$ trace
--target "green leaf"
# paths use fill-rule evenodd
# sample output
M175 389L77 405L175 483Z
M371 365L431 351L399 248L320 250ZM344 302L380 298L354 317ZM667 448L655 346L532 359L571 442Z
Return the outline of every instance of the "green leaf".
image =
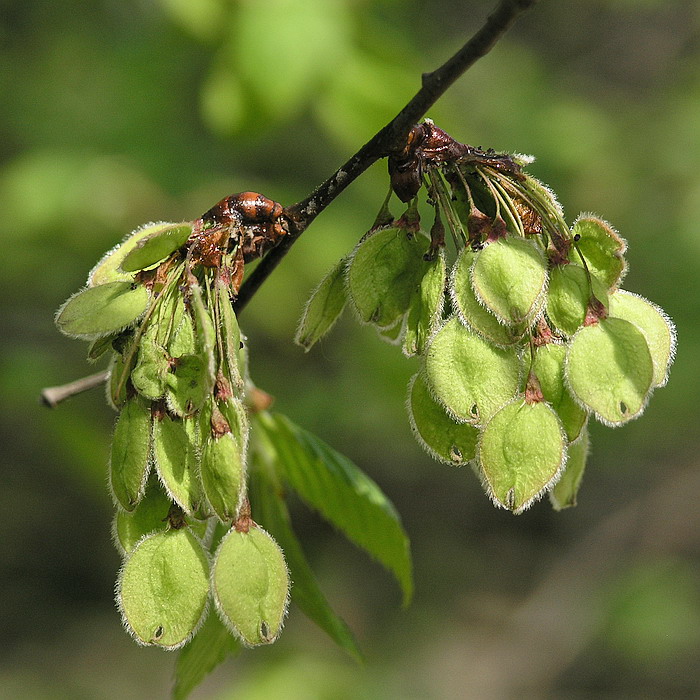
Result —
M608 307L608 295L606 286L592 273L590 286L586 271L582 266L572 263L566 265L554 267L550 273L550 280L547 304L547 315L552 323L567 336L571 336L584 324L592 291L595 296L604 306Z
M456 317L452 316L433 337L425 355L425 376L432 395L458 420L483 424L502 406L514 397L517 391L521 370L520 360L514 351L495 347L463 326Z
M455 263L450 280L449 288L454 307L463 323L493 344L504 347L515 345L523 336L529 324L509 325L504 324L477 299L471 283L471 270L476 254L471 248L464 248L460 253Z
M159 477L170 498L178 504L187 515L198 509L203 497L197 472L198 466L198 421L194 418L189 418L173 420L166 412L162 417L157 415L153 419L153 451L155 466Z
M125 404L127 400L127 379L134 362L134 355L130 351L128 346L124 350L123 354L116 352L112 356L109 369L109 375L107 397L109 404L116 410L120 410Z
M212 573L212 591L218 611L225 625L248 647L273 643L279 635L287 609L289 594L289 576L282 550L268 533L253 523L247 532L231 529L221 543L216 553Z
M579 250L586 260L590 272L600 279L610 289L617 287L621 281L626 271L626 262L624 256L626 249L626 243L609 223L596 217L582 215L577 219L572 228L571 232L574 236L579 235L580 239L570 253L570 258L578 263L578 257L575 250Z
M90 287L117 281L132 281L134 274L121 271L121 264L125 257L144 239L176 225L168 222L150 223L138 228L126 237L124 241L106 253L89 274L88 283Z
M512 510L514 514L523 513L558 478L567 456L564 436L561 424L554 410L544 402L527 404L521 396L502 407L484 427L477 450L478 462L486 490L496 505Z
M151 414L150 407L136 397L127 400L117 420L112 443L110 465L110 486L115 499L125 510L132 511L136 506L143 495L150 467L151 425Z
M676 330L672 321L660 307L639 295L623 290L617 290L610 298L609 314L613 317L621 318L632 323L643 333L650 351L654 367L653 386L660 387L666 384L670 367L675 355L676 341Z
M405 605L410 601L413 586L409 542L398 515L391 503L375 483L349 460L315 436L296 425L283 415L260 413L256 415L256 425L262 432L271 450L275 453L275 466L283 480L291 486L307 504L320 512L323 517L338 528L352 541L374 557L394 574L402 589Z
M113 350L112 343L119 335L118 331L117 333L99 337L92 341L87 352L87 358L89 362L94 362L107 352Z
M239 654L242 650L242 646L230 633L216 614L209 614L203 625L191 640L180 651L175 666L175 682L173 690L173 700L185 700L189 695L213 669L225 660L227 656Z
M544 254L540 247L530 240L511 234L492 242L477 254L471 272L471 283L477 298L502 322L508 324L519 324L533 320L539 306L538 302L545 292L547 284L547 268Z
M347 261L344 257L326 275L312 293L304 309L295 337L295 342L307 351L321 338L329 332L344 310L347 300L347 296L345 288L345 273Z
M564 376L564 366L567 350L567 346L554 343L549 343L536 349L533 362L532 369L538 380L545 399L557 413L563 425L569 442L575 441L579 436L586 422L588 414L572 397L565 385Z
M645 337L635 325L622 319L610 317L590 326L580 329L570 342L565 365L566 381L573 395L583 406L592 411L601 422L612 427L622 424L640 415L643 411L652 387L654 367Z
M586 427L584 427L578 440L569 446L566 467L560 479L548 493L553 509L559 511L576 505L577 494L581 483L589 450L589 435Z
M407 312L416 287L428 264L423 258L430 244L424 234L415 235L403 229L389 228L376 231L366 237L359 243L351 257L347 272L347 290L362 323L370 323L382 328L392 326Z
M414 376L409 383L409 393L408 408L411 427L417 440L431 456L443 462L456 465L462 465L474 459L475 455L478 431L473 425L455 422L431 396L423 376L419 373Z
M251 479L251 503L256 520L264 526L282 547L288 564L293 585L291 589L291 600L342 648L358 661L362 661L362 655L353 634L345 622L333 611L321 590L307 560L300 543L293 531L287 506L279 489L264 472L264 466L254 470Z
M163 227L140 239L136 245L123 257L120 267L123 272L132 273L152 266L168 257L172 253L184 245L192 233L192 223L179 223Z
M121 571L117 584L117 598L125 626L138 642L145 645L157 645L167 649L175 649L187 643L203 620L209 592L209 569L207 557L198 539L186 528L154 534L143 539L133 550Z
M406 326L403 343L403 351L405 355L410 356L422 353L429 338L441 319L444 303L446 272L445 253L441 250L439 255L432 261L427 262L423 275L411 298L410 305L406 318Z
M61 332L72 337L90 339L100 336L112 334L129 326L138 320L147 309L150 297L148 290L144 286L126 282L112 282L98 286L86 288L69 298L59 309L56 316L56 324Z

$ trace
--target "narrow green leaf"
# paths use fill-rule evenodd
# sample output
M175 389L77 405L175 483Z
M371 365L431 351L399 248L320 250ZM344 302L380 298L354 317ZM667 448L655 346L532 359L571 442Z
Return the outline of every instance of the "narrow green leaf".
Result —
M184 245L192 232L192 223L182 223L165 226L140 239L136 245L123 257L120 267L121 271L131 273L147 268L165 259L173 252Z
M256 417L256 424L275 453L275 466L283 480L291 486L308 505L316 509L331 523L337 527L352 541L374 557L394 574L402 590L405 605L410 601L413 588L409 540L401 525L398 514L391 503L375 483L349 460L315 436L296 425L281 414L258 413Z
M176 649L188 641L202 622L205 613L209 591L209 569L207 557L198 539L186 528L152 534L145 538L133 549L120 573L117 585L117 599L125 626L138 642L145 645L157 645L167 649Z
M573 262L580 262L576 249L580 251L586 260L588 269L610 289L617 287L624 276L627 267L624 255L627 246L625 241L609 223L599 218L587 215L581 215L574 224L571 231L574 236L580 236L575 248L571 250L570 257Z
M293 584L291 591L292 601L302 609L304 613L322 629L342 648L346 650L355 660L362 661L362 655L353 634L347 625L332 609L320 588L303 551L301 544L293 531L287 506L279 489L265 473L264 467L254 470L251 479L251 489L250 498L255 519L261 523L276 540L284 551Z
M478 430L471 424L455 422L437 402L431 396L423 376L419 373L412 378L409 384L408 412L412 429L417 440L431 456L443 462L456 465L462 465L474 459L478 434Z
M589 450L589 435L586 427L584 427L578 440L568 447L568 457L565 469L560 479L549 492L549 497L553 508L558 511L575 506L584 471Z
M215 353L216 349L216 330L210 309L205 304L199 285L193 284L190 288L192 294L191 303L194 312L195 328L195 335L200 356L204 361L204 366L207 371L205 384L203 388L209 395L214 386L217 368Z
M153 416L153 452L156 470L160 479L170 498L178 504L187 515L198 509L203 497L197 473L198 469L197 418L189 418L173 420L166 412L163 416Z
M289 596L289 577L284 556L279 546L267 532L253 523L247 531L230 530L221 543L216 553L212 572L211 587L217 609L227 627L248 647L273 643L279 635L287 608Z
M456 316L452 316L433 337L425 355L425 376L432 395L458 420L481 424L485 423L495 412L516 395L522 365L514 350L497 348L463 326Z
M126 282L112 282L98 286L86 288L69 298L58 310L55 321L58 328L61 332L72 337L90 339L100 336L112 334L134 323L146 310L150 297L148 290L144 286Z
M573 395L582 405L593 412L600 421L612 427L622 424L640 415L643 411L652 388L654 367L645 337L635 325L622 319L610 317L596 324L580 329L570 342L565 365L565 373L567 384Z
M361 322L370 323L382 328L392 326L405 314L409 307L411 298L427 264L423 257L430 243L424 234L415 235L402 229L388 228L376 231L365 238L358 244L350 260L347 273L347 289Z
M502 322L508 324L520 324L533 319L541 297L545 292L547 284L547 268L544 253L534 241L510 234L489 244L477 254L471 272L471 283L477 298Z
M617 290L610 298L609 312L611 316L621 318L632 323L643 333L649 348L654 366L653 386L658 387L666 385L670 366L675 356L676 340L676 332L675 325L663 310L655 304L640 296L625 290Z
M242 650L242 646L231 634L216 614L209 614L203 625L191 640L180 650L175 666L175 682L173 690L173 700L185 700L210 672L230 655L238 655Z
M560 421L552 408L544 402L528 404L519 396L499 410L483 429L477 450L478 462L483 481L489 495L497 506L512 510L515 515L521 513L537 500L558 477L566 461L565 439Z
M161 231L177 225L167 222L159 222L146 224L138 228L126 237L122 242L106 253L89 274L88 281L88 286L96 286L115 281L132 281L134 274L121 271L121 264L128 253L132 250L144 239Z
M304 309L295 337L295 342L307 351L321 338L329 332L344 310L347 300L345 285L345 273L347 261L344 257L329 271L312 293Z
M128 400L121 411L116 424L112 443L110 465L110 483L113 495L121 507L131 512L136 506L143 495L150 466L151 428L151 408L135 396Z

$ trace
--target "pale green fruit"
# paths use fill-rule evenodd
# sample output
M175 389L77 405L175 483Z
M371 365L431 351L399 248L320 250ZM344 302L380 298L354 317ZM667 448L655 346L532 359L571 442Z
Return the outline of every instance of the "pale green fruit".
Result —
M577 494L581 483L586 464L589 448L589 438L587 428L584 427L578 440L568 447L568 457L565 469L560 479L549 492L550 501L554 509L559 511L576 505Z
M231 431L219 436L208 435L205 439L201 457L201 480L206 498L218 517L225 522L232 522L237 516L240 500L245 487L245 446L236 438Z
M519 396L499 410L483 429L477 448L477 455L481 476L488 494L496 504L518 514L524 511L548 489L558 478L566 461L566 441L560 421L552 408L544 402L529 404Z
M504 404L516 395L522 364L514 351L495 347L466 328L453 315L434 335L427 349L425 357L425 376L432 395L458 420L483 424Z
M627 247L625 241L608 222L590 215L581 215L573 225L571 232L574 236L579 235L580 239L570 253L570 259L575 262L580 262L576 248L581 252L586 260L589 271L601 280L609 289L613 289L619 285L626 271L626 263L624 256Z
M434 260L425 262L424 274L411 297L410 304L406 317L406 326L403 339L403 351L405 355L410 356L423 353L426 343L441 319L445 296L446 266L444 252L441 250Z
M110 486L115 499L121 507L128 511L133 511L143 494L150 467L151 427L151 416L150 407L137 397L127 400L118 417L112 442L110 465Z
M109 369L109 379L106 386L108 403L116 410L120 410L127 400L127 379L134 362L134 355L131 354L127 348L123 354L115 352L112 357Z
M121 271L121 264L128 253L132 250L144 239L178 224L163 222L145 224L137 229L127 236L124 241L106 253L89 274L88 281L88 286L95 286L117 281L132 281L133 273Z
M450 282L450 291L453 304L463 323L481 335L490 342L503 347L514 345L522 338L529 324L507 325L503 323L477 299L471 283L471 270L476 254L471 248L464 248L459 255L453 269ZM537 311L532 318L538 316Z
M358 244L349 263L347 273L347 289L360 320L383 328L393 326L408 310L412 295L428 264L423 258L429 244L427 237L422 234L413 234L401 229L390 228L377 231L369 235Z
M654 367L645 337L635 325L622 319L609 317L594 325L581 328L570 342L565 365L565 375L568 386L574 397L587 409L593 412L600 421L611 426L620 425L640 415L644 408L652 387Z
M217 551L212 574L212 590L217 607L223 621L242 642L250 647L274 642L280 633L288 604L289 576L282 551L270 535L253 523L247 532L231 530L221 543Z
M209 590L209 569L207 557L199 541L187 527L153 534L141 540L128 557L120 573L117 585L117 599L125 626L138 642L145 645L157 645L167 649L175 649L186 643L195 633L205 615Z
M144 536L167 528L167 518L171 504L170 500L160 487L157 481L151 479L142 498L134 510L129 512L117 508L115 515L113 531L115 542L123 553L128 553Z
M112 342L119 336L119 332L112 334L98 337L92 341L88 348L87 355L88 362L94 362L107 352L113 349Z
M676 332L675 325L662 309L655 304L640 296L624 290L617 290L610 298L609 312L611 316L621 318L634 324L643 334L647 342L651 355L654 367L653 386L658 387L666 384L670 367L675 355L676 341Z
M591 285L594 295L604 306L608 307L608 296L606 287L595 275L591 275L590 285L585 269L579 265L573 263L566 265L554 267L550 273L550 280L547 303L547 315L554 326L565 334L571 336L584 324L591 295Z
M307 351L320 339L330 331L346 306L347 296L345 285L345 274L347 261L344 257L329 271L312 293L304 309L295 337L295 342Z
M131 381L138 392L147 399L156 400L164 397L166 385L166 378L170 369L169 358L163 347L156 342L156 325L150 325L140 339L137 363L131 374Z
M539 306L538 302L547 289L547 266L543 251L533 241L511 234L490 243L476 255L471 271L471 283L477 298L502 322L510 325L521 324L533 319Z
M194 417L174 420L166 414L161 417L155 416L153 420L153 453L156 470L161 481L170 498L178 504L187 515L198 509L203 497L198 476L198 422Z
M121 271L131 273L150 267L167 258L170 254L184 245L192 232L192 223L182 223L165 226L140 239L137 243L123 258L120 265Z
M172 370L166 376L166 401L170 410L179 416L183 417L192 415L201 408L206 400L211 394L213 387L208 363L199 355L188 355L178 358Z
M216 283L217 304L219 312L219 320L223 342L224 358L228 371L227 375L239 390L243 388L243 381L239 365L239 355L241 348L241 334L237 319L233 309L227 285L219 278Z
M148 291L143 285L135 285L130 282L112 282L82 290L71 297L61 306L56 315L56 324L61 332L72 337L90 339L100 336L112 334L133 324L144 314L151 298Z
M196 354L196 341L194 333L194 327L189 314L185 313L179 323L174 328L168 349L170 356L174 358L179 358L188 355Z
M191 295L191 304L194 312L195 334L199 355L205 361L203 366L207 369L205 385L206 391L209 395L214 386L217 368L215 353L216 345L216 328L210 312L205 305L199 285L194 284L190 287Z
M564 427L568 441L572 442L578 438L586 422L588 414L572 397L565 385L564 376L564 364L567 351L567 346L554 343L549 343L536 349L532 366L533 371L538 380L545 399L557 413Z
M455 422L432 397L422 376L417 373L409 383L408 413L412 429L417 440L431 456L443 462L456 465L465 464L474 458L478 434L478 430L471 424Z

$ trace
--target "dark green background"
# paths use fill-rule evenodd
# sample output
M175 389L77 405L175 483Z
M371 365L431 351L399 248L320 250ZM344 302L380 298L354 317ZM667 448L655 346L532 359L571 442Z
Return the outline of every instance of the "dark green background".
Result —
M290 341L306 297L321 276L370 226L387 188L385 165L376 165L318 218L240 318L252 346L252 367L257 383L277 397L276 407L353 458L393 498L413 542L417 593L412 607L401 611L399 593L390 576L296 503L294 520L325 590L357 634L368 658L359 669L293 607L280 642L222 665L194 697L239 700L257 699L697 697L700 636L700 512L697 258L700 254L700 8L695 0L542 0L497 47L456 85L428 115L460 141L537 155L532 172L556 189L571 221L581 211L592 211L611 221L629 241L627 288L660 303L678 325L679 349L668 387L658 391L642 419L616 431L593 425L591 458L577 508L557 515L545 500L520 517L493 508L471 472L432 462L413 440L403 408L406 382L417 366L346 314L329 338L306 355ZM167 698L175 655L137 647L121 628L112 593L120 558L109 540L112 509L104 475L114 416L97 390L51 411L38 405L39 389L93 372L84 360L85 344L62 337L53 326L53 310L81 285L99 255L144 221L191 219L231 192L252 188L288 205L305 195L384 125L417 90L421 72L435 68L482 23L493 2L441 0L62 0L2 1L0 7L0 207L2 338L0 342L0 698L55 699Z

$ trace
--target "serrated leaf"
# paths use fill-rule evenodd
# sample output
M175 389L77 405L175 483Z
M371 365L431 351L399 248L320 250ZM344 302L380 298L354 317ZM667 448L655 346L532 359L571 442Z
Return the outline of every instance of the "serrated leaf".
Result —
M538 380L545 399L557 413L565 430L569 442L575 441L579 436L586 422L588 414L579 404L575 402L565 385L564 372L564 366L567 350L567 346L554 343L549 343L536 349L532 365L532 369Z
M290 582L285 560L281 549L270 535L253 523L247 532L232 529L222 541L216 553L212 574L212 591L220 616L229 629L247 646L256 646L274 642L280 633L287 608Z
M654 367L653 386L660 387L666 384L670 367L675 355L676 339L676 331L675 326L671 320L659 306L640 296L625 290L617 290L610 298L610 305L609 310L610 316L621 318L632 323L643 333L650 351Z
M403 342L403 351L405 355L410 356L422 353L429 338L441 319L444 302L446 267L444 253L442 249L435 260L426 262L424 273L410 300L410 304L406 317L406 325Z
M278 488L264 472L261 467L253 472L251 480L251 502L255 517L275 539L283 549L293 583L291 590L291 600L313 621L322 629L342 648L358 661L363 658L353 634L347 625L332 609L320 588L303 551L301 544L293 531L287 506Z
M256 427L261 430L275 456L274 465L281 478L293 488L309 506L319 511L323 517L338 528L352 541L374 557L394 574L402 590L405 605L410 601L413 588L409 542L398 515L392 504L375 483L349 460L315 436L296 425L281 414L258 413L256 417Z
M151 414L149 406L136 397L127 400L122 409L116 423L112 444L110 463L110 483L113 495L122 508L130 512L134 509L143 495L150 466L151 424Z
M580 265L571 263L563 266L556 266L551 270L547 304L547 314L552 324L566 335L571 336L584 324L592 291L595 297L606 307L608 306L608 296L606 286L592 273L590 283L586 270Z
M112 334L134 323L146 311L150 297L148 290L143 285L135 285L130 282L113 282L87 288L70 297L58 310L55 321L58 328L61 332L72 337L91 339L99 336Z
M242 647L223 624L216 614L209 614L202 626L191 640L180 651L175 666L175 682L173 690L173 700L185 700L189 695L215 667L221 663L230 655L236 655L242 651Z
M574 224L571 231L574 236L581 236L576 246L586 260L590 272L600 279L611 290L620 284L626 270L626 263L624 257L626 249L626 242L607 221L592 216L580 216ZM573 247L569 256L573 261L578 262L578 257Z
M469 248L464 248L460 253L455 263L450 280L450 293L455 309L463 323L493 344L504 347L513 345L521 339L527 329L528 324L510 325L504 324L477 299L471 283L471 269L476 253Z
M490 243L477 254L471 272L471 283L477 298L502 322L511 325L524 323L533 317L541 297L545 292L547 284L547 267L543 251L533 241L511 234Z
M181 223L165 226L140 239L137 243L122 259L120 267L122 272L132 273L152 266L168 257L171 253L183 246L192 233L192 223Z
M198 421L194 418L189 418L173 420L167 413L162 416L153 416L153 452L156 471L170 498L178 504L187 515L198 509L203 497L197 473L198 465Z
M561 424L553 409L544 402L528 404L519 396L499 410L483 429L477 450L478 463L485 486L493 502L518 514L529 507L556 479L566 461L566 444Z
M417 440L431 456L443 462L456 465L462 465L474 459L478 434L478 430L471 424L455 422L432 397L422 375L418 373L409 382L409 394L408 409L411 426Z
M312 293L304 309L295 337L295 342L307 351L321 338L329 332L344 310L347 300L345 285L345 273L347 261L344 257L329 271Z
M652 387L654 367L645 337L635 325L622 319L610 317L590 326L580 329L570 342L565 365L565 374L568 387L574 396L583 406L592 411L601 422L611 426L619 425L641 415Z
M565 469L560 479L549 492L550 501L554 510L559 511L576 505L577 494L579 490L586 464L589 448L589 438L587 428L583 427L580 438L568 447L568 457Z
M144 239L165 229L178 225L168 222L150 223L138 228L126 237L124 241L106 253L89 274L88 281L88 286L95 286L117 281L132 281L134 275L121 270L121 264L128 253L132 250Z
M520 360L514 351L495 347L463 326L456 317L452 316L433 337L425 354L425 377L432 395L457 419L474 423L484 423L502 406L516 395L521 369Z
M121 571L117 585L117 598L126 628L132 633L137 642L146 645L157 645L167 649L175 649L187 642L194 633L201 622L205 612L209 590L209 569L206 555L198 539L186 528L154 534L145 538L135 547Z
M428 264L423 258L429 244L427 237L422 234L415 235L403 229L390 228L379 230L364 238L357 246L348 265L347 278L347 290L360 319L363 323L371 323L382 328L392 326L406 313L416 286Z

